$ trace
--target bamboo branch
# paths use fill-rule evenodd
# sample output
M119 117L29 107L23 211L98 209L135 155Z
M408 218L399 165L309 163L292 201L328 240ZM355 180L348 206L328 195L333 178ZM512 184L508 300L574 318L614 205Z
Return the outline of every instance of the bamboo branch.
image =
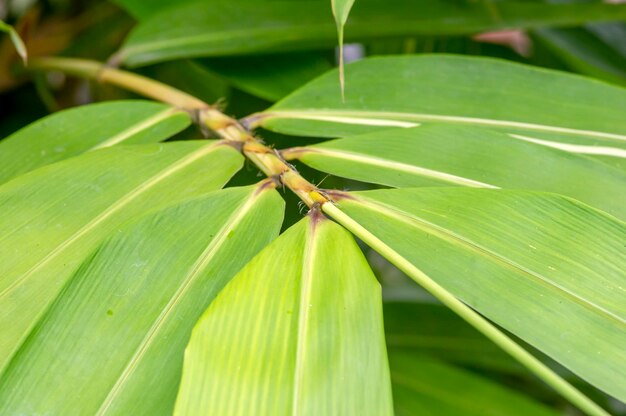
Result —
M238 143L244 155L269 177L285 185L309 206L320 205L328 201L327 197L315 186L302 177L295 168L284 160L281 155L263 144L252 133L236 120L226 115L213 106L186 93L160 82L131 72L109 67L97 61L71 58L50 57L46 58L32 58L28 69L43 71L59 71L69 75L96 80L97 82L110 84L171 105L189 112L200 125L207 128L226 141Z

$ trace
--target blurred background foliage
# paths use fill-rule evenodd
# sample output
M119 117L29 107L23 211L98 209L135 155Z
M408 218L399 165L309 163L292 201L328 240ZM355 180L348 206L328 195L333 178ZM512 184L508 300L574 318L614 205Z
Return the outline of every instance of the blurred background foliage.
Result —
M534 16L518 19L507 11L509 1L461 0L417 1L417 9L435 18L412 36L399 36L387 20L362 39L352 36L350 22L346 28L347 43L345 51L348 62L366 56L392 54L450 53L492 57L589 76L614 84L626 85L626 23L594 17L590 22L585 15L563 16ZM384 288L386 332L389 352L408 351L437 360L449 369L434 368L430 388L437 389L437 380L447 381L471 373L521 392L565 414L580 414L451 312L440 305L374 252L368 250L367 255ZM133 70L184 90L207 102L218 103L228 114L241 117L264 109L305 83L335 66L337 53L334 42L293 44L288 50L262 50L253 52L196 54L141 66ZM187 0L0 0L0 19L14 26L24 41L31 56L57 55L88 58L117 64L115 53L136 23L191 2ZM1 35L0 44L0 137L5 137L29 123L55 111L91 102L139 97L121 89L55 73L31 74L22 66L8 36ZM591 387L555 363L544 359L592 398L616 414L626 415L626 406ZM357 190L373 186L326 175L298 164L303 176L325 188ZM259 135L278 149L320 141L315 138L291 138L260 130ZM284 192L287 203L285 229L300 218L305 209L292 194ZM232 180L232 184L248 184L262 178L256 167L249 165ZM226 7L239 8L240 15L219 16L220 19L247 19L246 0L230 0ZM202 139L201 132L192 126L171 140ZM590 2L524 0L515 2L532 7L555 3L600 3ZM352 16L368 15L368 0L357 1ZM394 367L392 358L392 371L402 373L403 367ZM204 0L206 7L221 0ZM445 21L449 10L453 23ZM328 4L328 21L333 21ZM259 5L273 0L257 0ZM467 6L467 21L462 20ZM290 0L303 2L315 0Z

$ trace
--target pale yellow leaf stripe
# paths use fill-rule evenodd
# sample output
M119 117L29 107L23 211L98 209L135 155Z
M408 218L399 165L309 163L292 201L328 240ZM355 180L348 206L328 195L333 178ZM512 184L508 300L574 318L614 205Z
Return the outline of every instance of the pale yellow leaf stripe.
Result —
M606 146L600 146L580 145L543 140L522 135L514 134L509 134L510 137L521 140L549 147L573 153L606 156L626 158L626 149L615 148Z
M178 113L181 114L185 114L181 111L174 108L169 108L133 125L108 139L94 146L90 150L95 150L119 144L138 133L148 129L156 125L174 115Z
M422 122L441 122L480 125L499 127L505 127L555 133L592 137L622 141L626 141L626 135L596 131L513 121L459 116L433 114L415 113L364 111L289 111L274 110L251 116L248 120L250 125L257 126L268 120L277 119L292 119L324 121L348 124L382 126L386 126L388 122L402 122L406 124L398 127L413 127Z
M493 185L467 178L450 174L443 172L426 168L366 155L332 149L322 148L302 148L295 152L297 155L311 153L323 155L327 157L343 161L349 161L386 168L411 174L421 176L428 177L455 184L469 187L482 188L499 189L498 186Z
M237 208L215 236L188 272L181 284L173 296L161 312L138 347L135 353L128 363L124 370L111 389L109 393L96 414L100 416L105 414L121 391L124 385L135 370L141 359L151 345L159 331L172 313L192 284L202 273L213 259L223 245L231 232L253 208L262 193L263 188L257 188L252 194L250 198Z
M198 160L214 151L221 143L214 143L201 148L187 155L144 182L129 192L107 208L60 244L53 250L40 260L27 271L13 282L0 293L0 299L6 297L14 290L35 273L40 270L47 264L61 254L84 236L117 212L121 210L135 199L165 179Z
M306 358L306 341L309 318L309 313L311 301L311 294L314 275L314 266L317 244L315 236L315 228L316 222L312 220L309 227L304 253L300 294L298 322L298 333L296 351L296 359L294 377L294 384L292 406L292 415L299 415L300 400L302 393L302 385L304 377L303 369Z

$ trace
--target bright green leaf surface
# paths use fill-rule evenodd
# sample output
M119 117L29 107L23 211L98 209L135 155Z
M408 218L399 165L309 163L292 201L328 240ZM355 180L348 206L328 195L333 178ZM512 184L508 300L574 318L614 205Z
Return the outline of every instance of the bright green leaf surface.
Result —
M87 151L119 144L142 144L162 141L185 128L191 123L188 114L163 104L145 101L119 101L87 105L59 112L46 117L23 128L0 142L0 183L39 167L71 157Z
M524 396L483 378L428 358L406 353L391 353L390 358L395 412L396 416L456 416L460 415L475 416L516 416L540 416L556 415L558 414Z
M380 288L354 240L347 231L325 219L307 217L291 228L243 269L219 295L196 326L186 352L181 387L176 406L175 415L215 414L220 415L280 415L287 414L310 415L334 414L343 415L391 415L391 395L383 332Z
M279 234L284 202L275 191L252 186L218 191L149 215L117 232L85 261L49 310L41 317L36 330L32 332L0 379L0 414L33 414L168 415L172 412L182 369L184 351L194 324L221 288L259 251Z
M623 110L626 106L626 89L574 75L491 59L444 55L423 55L370 58L348 65L345 72L351 86L351 92L343 104L337 93L337 74L333 72L324 75L289 96L264 113L249 118L247 122L288 134L331 137L368 132L394 127L412 127L422 123L451 124L463 126L485 126L502 130L524 140L538 142L577 153L600 154L626 158L626 123Z
M134 146L120 146L88 153L79 157L38 169L0 186L0 247L0 306L0 373L83 259L99 243L125 221L144 212L217 189L223 186L242 165L241 154L229 146L204 141Z
M592 384L622 400L626 399L626 387L622 381L626 376L626 305L624 301L626 290L626 252L624 245L626 230L624 223L572 200L552 195L515 191L503 191L451 188L447 189L401 189L358 192L340 202L339 208L378 238L391 249L476 310L553 358Z
M335 46L337 31L327 0L303 1L246 1L218 0L209 2L186 3L163 10L142 22L131 32L119 56L129 65L138 65L186 57L233 55ZM498 3L500 18L495 19L492 13L481 4L464 3L450 0L357 1L346 27L346 40L350 41L428 34L472 34L480 31L516 27L535 27L549 25L571 25L587 21L613 19L626 16L626 5L593 4L546 4L520 1ZM337 96L337 76L335 75L335 96Z
M392 129L330 141L304 148L296 148L290 153L310 166L328 173L353 179L396 187L425 186L459 186L493 188L517 188L548 191L567 195L606 211L626 220L626 173L594 159L514 138L504 133L483 128L454 125L427 125L421 127Z

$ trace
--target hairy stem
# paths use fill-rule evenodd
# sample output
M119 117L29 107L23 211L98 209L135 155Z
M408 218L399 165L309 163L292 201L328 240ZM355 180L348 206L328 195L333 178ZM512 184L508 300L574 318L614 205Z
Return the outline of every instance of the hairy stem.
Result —
M236 120L228 116L209 104L175 88L152 79L126 71L110 67L96 61L70 58L49 57L45 58L32 58L28 69L46 71L58 71L71 75L95 80L99 82L114 85L139 94L174 106L187 111L191 113L199 124L209 129L224 140L237 143L246 157L268 176L285 185L297 195L310 207L316 204L322 204L328 200L319 189L304 178L276 152L263 144L248 130Z

